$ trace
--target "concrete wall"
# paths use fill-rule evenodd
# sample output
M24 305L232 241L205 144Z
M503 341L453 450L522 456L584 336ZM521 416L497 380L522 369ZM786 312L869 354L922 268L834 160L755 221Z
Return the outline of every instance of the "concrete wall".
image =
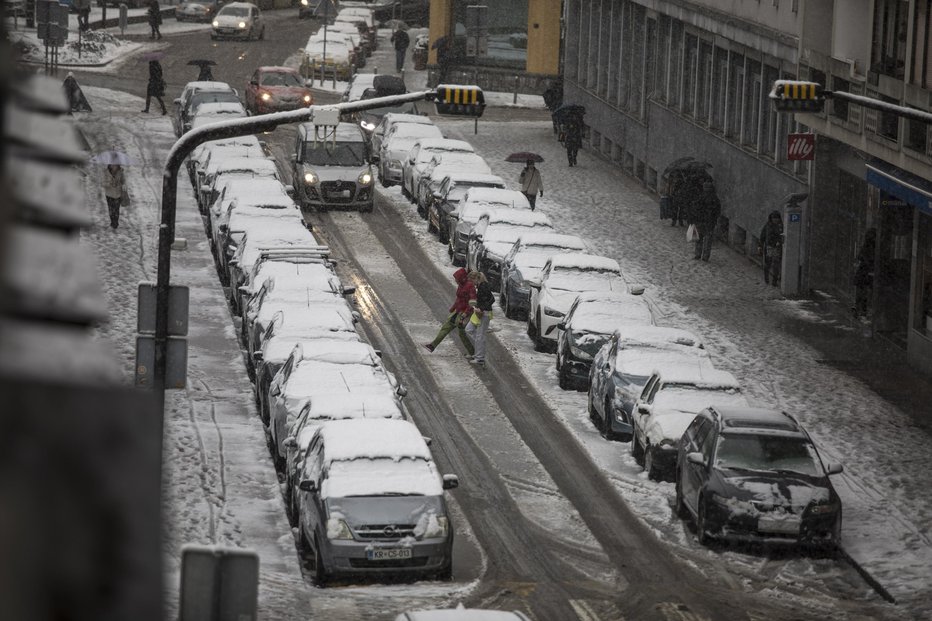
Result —
M870 63L872 31L872 19L871 14L872 0L847 0L835 4L832 25L832 46L831 53L832 57L842 60L855 60L858 74L864 75Z

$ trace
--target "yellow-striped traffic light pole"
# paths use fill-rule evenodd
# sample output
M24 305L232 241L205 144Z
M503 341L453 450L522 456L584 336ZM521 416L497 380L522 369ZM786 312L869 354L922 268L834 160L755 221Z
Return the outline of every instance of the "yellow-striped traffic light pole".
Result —
M778 112L821 113L826 99L838 99L849 103L895 115L901 117L926 123L932 123L932 113L885 102L877 99L853 94L842 91L833 91L825 90L822 85L813 82L792 80L777 80L768 96Z

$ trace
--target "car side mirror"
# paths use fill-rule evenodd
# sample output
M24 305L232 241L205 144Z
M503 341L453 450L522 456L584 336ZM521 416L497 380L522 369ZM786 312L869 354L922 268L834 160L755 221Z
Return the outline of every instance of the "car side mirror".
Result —
M299 160L298 159L296 154L292 154L291 156L290 154L290 162L291 160L294 164L295 163Z
M536 281L528 281L528 286L531 288L537 289L539 290L542 286L540 282Z
M651 413L652 409L650 405L646 404L642 404L638 406L638 411L639 413L644 415L648 415Z
M442 478L443 482L443 489L445 490L456 489L459 485L459 481L457 475L451 474L444 474Z
M299 482L299 489L307 492L316 493L317 489L316 482L312 480L303 480Z
M705 462L703 454L700 452L691 452L686 455L687 462L695 465L704 466Z
M557 324L557 328L562 331L565 331L566 329L566 323L564 322L560 322Z
M442 196L440 192L436 192L436 191L432 193L433 198L438 200L442 198Z
M842 474L843 470L843 466L839 463L836 463L832 462L827 464L826 470L828 475Z
M396 394L400 397L405 397L408 393L407 389L403 385L399 385L396 389Z
M204 193L209 193L211 189L210 185L209 185L205 183L200 185L200 191Z
M354 286L344 286L342 289L342 294L345 295L354 295L356 291L356 287Z
M253 359L255 363L258 363L263 361L264 360L264 356L262 352L260 351L254 351L253 354Z
M284 448L293 449L297 448L297 439L293 436L289 436L284 440L283 444Z
M250 80L249 84L253 86L259 86L259 84L257 80Z
M292 185L285 185L284 188L286 193L289 197L293 197L294 195L294 186Z
M643 295L646 289L644 285L628 285L628 293L636 296Z

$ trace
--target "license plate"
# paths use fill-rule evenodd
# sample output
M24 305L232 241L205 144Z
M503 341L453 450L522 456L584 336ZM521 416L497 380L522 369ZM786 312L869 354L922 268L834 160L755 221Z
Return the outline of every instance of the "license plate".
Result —
M761 532L784 534L798 534L800 530L800 518L793 516L779 519L768 517L761 517L758 521L758 530Z
M349 198L351 194L351 190L347 189L346 190L342 190L340 193L343 198Z
M412 557L412 548L379 548L377 549L371 549L367 550L367 559L376 561L381 560L391 560L408 559Z

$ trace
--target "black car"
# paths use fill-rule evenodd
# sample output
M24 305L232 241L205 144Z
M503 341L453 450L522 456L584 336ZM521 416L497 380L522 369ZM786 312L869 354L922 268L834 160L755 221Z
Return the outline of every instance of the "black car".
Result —
M711 407L700 412L686 430L680 442L676 472L676 509L682 516L694 519L699 541L705 545L713 539L745 540L809 545L817 547L834 548L840 543L842 516L841 502L828 476L842 472L840 464L824 464L809 435L792 416L779 410L745 407Z

